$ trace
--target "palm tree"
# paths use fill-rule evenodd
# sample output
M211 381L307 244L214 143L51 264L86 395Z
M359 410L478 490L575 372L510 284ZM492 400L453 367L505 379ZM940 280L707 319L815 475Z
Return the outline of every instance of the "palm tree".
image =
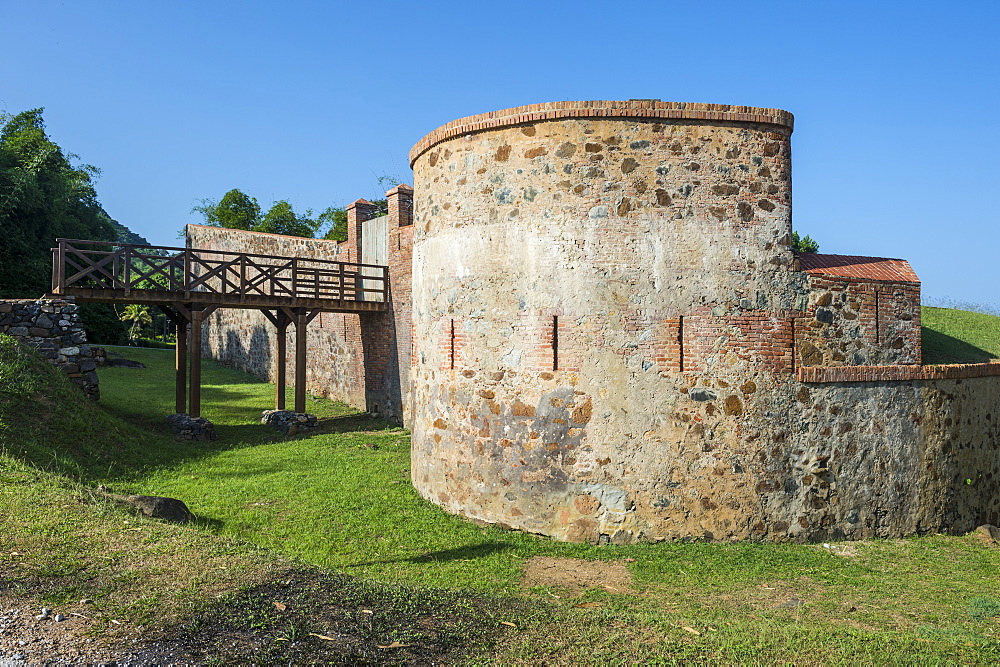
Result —
M129 332L130 341L135 341L140 337L141 331L143 326L149 326L152 322L152 317L149 311L148 307L135 304L128 304L118 318L123 321L132 323Z

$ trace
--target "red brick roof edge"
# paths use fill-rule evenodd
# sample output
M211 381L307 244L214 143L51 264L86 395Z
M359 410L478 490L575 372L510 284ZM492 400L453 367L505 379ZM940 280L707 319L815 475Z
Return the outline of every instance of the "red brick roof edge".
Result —
M894 282L919 283L919 278L907 261L900 259L875 257L809 253L798 253L801 270L812 275L821 275Z

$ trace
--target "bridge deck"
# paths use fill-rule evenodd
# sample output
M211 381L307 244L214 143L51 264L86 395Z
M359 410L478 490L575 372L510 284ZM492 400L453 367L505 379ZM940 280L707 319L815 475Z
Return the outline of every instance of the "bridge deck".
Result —
M52 292L60 296L73 296L83 301L133 303L154 305L175 302L216 307L261 309L294 308L340 312L367 312L383 310L388 307L388 270L386 266L213 250L124 244L58 239L58 246L53 249L53 269Z
M176 411L200 417L200 388L202 333L203 320L217 308L259 309L275 326L276 409L285 408L286 336L288 325L295 325L295 412L305 411L306 326L321 311L365 314L389 309L389 283L387 266L201 249L134 245L82 240L58 239L53 252L52 293L62 297L74 297L80 301L156 305L177 325L176 364ZM186 391L190 366L190 394Z
M164 290L69 287L60 289L53 289L53 294L62 297L73 297L79 301L103 303L130 303L155 306L179 302L196 306L213 306L217 308L234 308L268 310L279 308L303 308L328 312L374 312L387 310L387 303L379 301L363 301L302 297L219 294L207 292L186 292Z

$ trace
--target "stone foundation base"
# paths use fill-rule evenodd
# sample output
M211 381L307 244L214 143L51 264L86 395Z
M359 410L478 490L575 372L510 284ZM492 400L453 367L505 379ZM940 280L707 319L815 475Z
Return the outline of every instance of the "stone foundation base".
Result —
M187 414L171 414L165 418L167 422L175 432L178 440L193 441L216 441L218 437L214 430L214 425L206 419L202 418L194 418Z
M262 412L261 423L269 425L278 430L283 432L287 435L294 435L317 428L318 424L318 420L315 415L304 413L299 413L288 410L267 410Z

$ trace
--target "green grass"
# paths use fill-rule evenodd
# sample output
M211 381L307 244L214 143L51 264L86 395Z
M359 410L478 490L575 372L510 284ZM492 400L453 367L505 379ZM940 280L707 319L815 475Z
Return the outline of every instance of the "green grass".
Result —
M979 363L1000 357L1000 317L975 312L935 307L921 307L923 362L927 364L972 363Z
M497 639L462 630L474 661L567 664L725 662L820 664L992 664L1000 659L1000 549L972 535L820 545L691 542L597 547L559 543L533 535L473 525L421 499L409 483L409 433L329 401L311 399L308 409L322 419L319 432L290 438L256 422L273 400L272 386L206 360L204 368L203 414L215 423L221 440L213 443L176 443L161 419L173 409L172 353L123 347L114 351L147 364L147 369L102 369L100 404L90 404L44 363L22 356L0 336L0 502L9 529L0 536L0 577L51 601L101 596L109 618L127 618L166 630L172 622L193 628L214 612L217 594L239 597L281 578L283 570L299 562L348 576L337 584L371 607L381 595L403 619L405 610L446 603L502 632ZM634 593L593 588L579 592L552 584L523 589L520 582L525 561L538 555L627 567L633 576ZM116 491L181 497L201 519L194 529L137 518L99 500L91 490L100 482ZM395 628L401 638L413 629Z

